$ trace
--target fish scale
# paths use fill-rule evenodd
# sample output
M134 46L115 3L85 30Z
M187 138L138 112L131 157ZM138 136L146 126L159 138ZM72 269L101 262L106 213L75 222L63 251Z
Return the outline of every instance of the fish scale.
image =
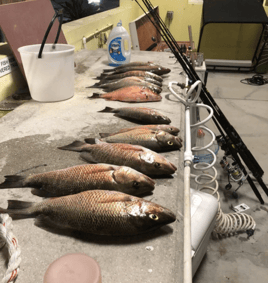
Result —
M76 230L95 234L106 235L134 235L147 232L173 222L176 220L175 214L168 209L162 206L140 198L131 196L120 192L95 190L82 192L78 194L68 196L53 198L37 203L31 203L20 201L9 201L7 209L0 208L0 213L9 213L11 217L31 217L48 218L55 225Z
M59 196L78 193L85 190L100 189L120 191L136 195L142 194L150 192L154 189L154 181L147 176L129 167L104 164L93 164L91 165L80 165L54 171L31 175L27 177L15 175L7 176L5 181L0 185L0 189L23 187L31 187L39 189L56 196ZM133 186L134 182L136 182L137 186Z
M109 143L122 143L138 145L148 148L157 152L165 150L179 150L182 146L182 141L180 137L176 137L166 132L159 130L155 131L148 129L135 129L127 132L120 133L100 139L102 141ZM89 143L95 143L94 139L88 138L84 140Z
M56 216L49 217L52 221L60 222L64 226L76 227L77 230L81 230L86 232L97 233L99 229L104 232L108 230L114 233L118 230L123 234L132 229L128 224L127 218L125 211L126 203L118 202L116 198L117 193L109 194L105 191L102 191L106 193L86 194L77 194L75 198L69 197L56 198L52 200L49 200L37 207L37 210L41 210L45 215L63 208L72 208L71 213L68 209ZM100 204L100 198L102 202Z
M91 163L105 163L128 166L147 175L167 175L175 173L177 169L174 164L170 162L163 156L153 151L141 146L127 144L98 142L98 143L92 145L78 141L74 141L74 142L68 145L59 148L59 149L66 150L81 152L81 157Z

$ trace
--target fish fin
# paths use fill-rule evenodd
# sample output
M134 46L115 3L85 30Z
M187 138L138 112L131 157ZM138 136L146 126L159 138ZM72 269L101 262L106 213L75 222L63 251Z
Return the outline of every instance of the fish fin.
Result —
M98 202L101 203L109 203L113 202L111 203L118 202L132 202L133 200L133 196L126 194L122 193L121 195L116 195L116 199L108 199L100 201Z
M31 193L34 195L41 197L47 198L56 197L56 195L51 193L52 192L47 192L47 191L34 188L32 190L31 188Z
M46 215L40 214L35 218L34 223L34 225L45 230L49 232L53 232L58 234L63 233L66 235L67 230L68 231L72 232L72 228L67 225L67 224L56 222L55 220L48 216ZM63 232L64 230L65 232Z
M37 216L34 221L34 225L38 227L42 227L43 229L43 227L52 228L54 227L49 217L41 214Z
M20 175L6 175L8 176L3 176L5 177L5 181L4 182L0 184L0 189L11 188L19 188L24 187L23 181L25 180L25 177Z
M6 209L0 208L0 213L7 213L11 216L10 217L18 219L30 217L33 217L34 213L35 212L30 211L30 207L31 208L36 204L33 202L28 202L13 200L8 200L8 208Z
M109 72L113 72L115 70L113 69L103 69L104 74L105 73ZM102 74L101 73L101 75L102 75Z
M83 150L83 146L86 144L84 142L78 141L77 140L72 143L68 145L62 147L58 147L58 149L67 150L81 152Z
M92 96L88 96L89 99L100 98L101 98L101 94L99 93L93 93L93 95Z
M82 152L80 155L80 157L90 163L98 163L98 161L94 159L90 153L88 152Z
M96 144L96 139L94 138L86 138L85 141L86 143L91 144Z
M110 133L99 133L100 137L103 138L110 136Z
M116 113L116 109L109 107L104 107L106 108L100 111L97 112L100 112L114 113Z
M125 150L140 151L144 151L143 147L138 145L126 144L120 143L120 149Z
M93 85L86 87L87 88L98 88L100 86L100 82L96 83Z

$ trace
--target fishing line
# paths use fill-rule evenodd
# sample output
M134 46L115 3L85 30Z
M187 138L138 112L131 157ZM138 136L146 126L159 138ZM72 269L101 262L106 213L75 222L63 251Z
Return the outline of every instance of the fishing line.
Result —
M266 194L268 196L268 189L263 182L262 178L264 172L254 157L243 142L241 138L234 128L229 122L211 95L203 84L200 97L204 104L211 106L214 111L213 121L215 124L225 142L230 154L234 157L246 177L248 175L246 169L240 159L241 158L257 180ZM145 6L153 17L156 23L154 23L144 9L139 3L138 0L134 0L144 12L163 38L167 45L175 56L177 60L181 65L188 77L190 84L200 80L193 67L183 53L177 43L161 18L154 10L154 8L149 0L142 0ZM252 189L259 201L263 204L264 202L257 188L249 176L247 178L247 179Z

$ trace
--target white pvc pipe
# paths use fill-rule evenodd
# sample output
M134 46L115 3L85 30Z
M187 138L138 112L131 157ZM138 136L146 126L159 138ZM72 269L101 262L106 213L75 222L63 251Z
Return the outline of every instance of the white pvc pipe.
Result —
M191 172L190 164L186 165L185 164L184 171L184 278L183 282L186 283L192 283L192 258L191 237L191 209L190 188L190 170ZM188 161L185 163L189 163Z
M190 107L186 105L185 114L185 141L184 166L184 279L184 283L192 283L192 262L191 229L191 209L190 186L191 166L193 155L192 157L191 144L191 138L190 115Z

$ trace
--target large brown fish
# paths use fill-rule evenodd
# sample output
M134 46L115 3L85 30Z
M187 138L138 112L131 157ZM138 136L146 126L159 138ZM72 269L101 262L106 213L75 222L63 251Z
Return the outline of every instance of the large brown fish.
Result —
M114 72L111 74L126 73L124 72L135 71L145 71L153 73L158 75L162 75L167 74L171 71L169 68L165 68L157 65L152 65L146 66L142 65L144 66L131 66L127 67L125 66L121 68L116 70L114 69L110 69L104 70L104 73L102 74L106 74L108 72Z
M92 97L87 97L90 99L99 98L103 98L106 100L118 101L125 102L142 103L140 102L154 102L161 101L162 97L149 89L145 87L137 86L128 86L130 87L126 87L107 93L93 93Z
M155 80L159 82L162 82L163 80L164 79L160 76L156 74L150 72L144 71L131 71L127 72L118 74L103 74L96 78L96 79L105 80L105 81L122 79L122 78L134 76L144 78L150 78Z
M145 147L157 152L167 151L178 150L182 147L182 142L181 138L172 135L166 132L162 131L155 131L147 129L137 129L139 130L134 130L110 136L101 139L99 140L109 143L122 143L138 145ZM88 143L92 144L96 143L96 138L88 138L84 140Z
M115 83L134 80L135 81L139 81L143 82L145 81L156 85L160 87L162 87L162 82L160 82L156 80L149 77L133 76L128 76L130 77L126 77L117 79L112 79L108 80L106 79L102 79L97 83L96 83L88 88L98 87L105 88L105 87Z
M155 130L153 131L161 130L169 133L173 135L177 135L178 134L180 130L177 128L173 126L169 125L144 125L140 126L136 126L128 128L124 128L116 132L112 133L99 133L101 137L101 138L114 135L120 133L129 132L127 131L142 129L146 129Z
M158 111L151 108L141 107L124 107L116 108L106 107L106 108L97 112L114 113L114 117L115 116L131 120L137 121L144 124L170 124L171 120L166 116L162 114Z
M100 190L82 192L78 194L48 199L38 203L9 200L7 209L0 208L0 213L7 213L13 218L20 218L35 217L48 219L57 227L67 228L93 234L104 235L135 235L153 230L159 228L164 225L174 222L176 218L175 214L170 210L159 205L143 199L119 192Z
M144 174L149 175L155 176L164 175L169 175L174 173L177 169L175 165L170 162L163 156L155 152L141 146L127 144L123 144L113 143L113 144L97 141L97 144L92 145L78 141L76 141L71 144L59 148L59 149L66 150L81 152L81 157L87 161L91 163L104 163L128 166Z
M101 88L108 92L116 90L122 88L133 86L140 86L145 87L149 89L158 94L161 93L162 89L159 85L155 85L155 84L147 80L147 81L138 77L129 77L118 80L117 80L110 82L99 84L98 83L86 88Z
M11 188L31 187L42 190L55 196L61 196L78 193L87 190L94 190L98 189L103 190L108 190L119 191L133 195L139 195L151 192L154 188L155 183L152 179L141 173L129 167L103 164L96 164L92 165L80 165L44 173L35 174L25 177L26 176L15 175L5 176L6 180L0 185L0 189Z
M126 64L116 67L112 69L104 69L103 72L105 73L114 72L114 74L127 72L128 71L134 71L136 70L147 71L160 75L166 74L170 72L170 69L166 68L163 67L155 63L151 62L133 62Z

